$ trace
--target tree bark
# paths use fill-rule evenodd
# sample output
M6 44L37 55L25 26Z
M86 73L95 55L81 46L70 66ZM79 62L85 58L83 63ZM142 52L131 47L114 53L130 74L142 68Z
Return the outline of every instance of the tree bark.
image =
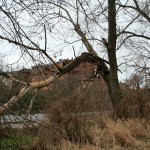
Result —
M119 84L118 75L117 71L118 71L117 65L116 50L116 38L117 40L116 31L116 7L115 0L108 0L108 49L107 47L108 52L108 56L110 68L109 80L109 84L108 86L110 94L111 99L115 110L116 110L122 98L122 93Z

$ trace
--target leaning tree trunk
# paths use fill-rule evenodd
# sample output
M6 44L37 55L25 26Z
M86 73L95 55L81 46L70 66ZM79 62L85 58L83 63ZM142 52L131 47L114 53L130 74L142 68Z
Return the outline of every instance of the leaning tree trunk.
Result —
M108 32L108 49L107 47L108 53L108 57L110 66L109 83L109 89L110 95L112 102L113 105L115 110L115 112L122 98L122 93L119 84L118 76L117 72L118 70L117 66L116 49L116 38L117 40L116 31L116 13L115 4L115 0L108 0Z

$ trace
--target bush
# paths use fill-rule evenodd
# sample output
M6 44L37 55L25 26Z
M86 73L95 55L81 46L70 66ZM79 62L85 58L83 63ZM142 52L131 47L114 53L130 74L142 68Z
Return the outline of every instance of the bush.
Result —
M150 118L150 92L146 89L141 89L137 90L131 89L126 89L122 92L124 93L124 97L120 105L119 104L117 115L118 117L127 119L128 118L145 118L149 120Z
M58 103L53 103L53 105L50 109L47 115L47 119L49 119L45 122L44 123L44 128L45 129L41 128L39 136L43 138L46 137L46 138L51 144L55 145L59 143L62 139L66 139L72 141L70 142L79 143L91 143L93 142L91 137L89 134L89 130L87 126L86 121L81 117L77 111L76 105L75 105L76 101L69 100L65 100ZM74 101L75 103L73 103Z
M88 143L90 144L94 144L93 139L91 135L91 125L90 121L93 117L92 112L98 112L109 109L112 109L112 105L111 105L109 96L107 92L107 89L102 86L103 83L97 81L92 83L90 82L84 82L85 87L87 84L86 91L83 87L83 82L78 78L74 76L70 76L61 80L57 81L54 85L50 86L47 92L40 93L46 101L46 105L42 108L44 108L44 112L48 118L42 122L42 126L40 127L39 138L34 144L33 147L39 147L44 149L48 148L49 143L54 146L60 145L61 141L64 140L70 141L72 143L84 144ZM43 140L44 145L40 144Z

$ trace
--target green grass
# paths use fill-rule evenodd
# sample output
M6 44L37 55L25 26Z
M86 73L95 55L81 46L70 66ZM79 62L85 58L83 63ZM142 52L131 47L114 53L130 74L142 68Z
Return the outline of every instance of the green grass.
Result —
M1 149L4 150L16 150L21 147L29 147L32 143L35 138L33 135L17 132L18 133L14 133L9 136L10 137L4 138L3 139L1 142Z

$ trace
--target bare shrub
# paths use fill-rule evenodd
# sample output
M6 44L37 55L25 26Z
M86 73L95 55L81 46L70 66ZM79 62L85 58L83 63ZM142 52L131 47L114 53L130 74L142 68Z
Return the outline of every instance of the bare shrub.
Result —
M126 118L124 119L131 118L145 118L149 120L150 118L150 99L149 101L150 94L148 90L144 89L135 90L133 89L126 89L122 92L124 92L124 97L121 103L118 108L117 116L119 116L121 118Z
M96 81L98 80L96 79L92 81L94 82L88 81L84 81L80 78L76 76L72 76L70 75L65 78L56 82L51 86L49 88L47 92L41 92L40 94L46 101L46 106L45 104L44 109L52 102L61 101L61 99L72 99L72 95L74 97L74 101L76 100L79 105L74 104L77 108L78 106L78 111L82 112L89 111L89 112L94 111L108 111L112 110L112 105L108 92L107 88L103 80ZM79 99L76 97L80 97ZM46 109L49 110L49 109L50 108Z
M46 142L47 141L53 145L55 145L59 144L62 139L66 139L74 143L86 143L93 144L93 140L91 135L90 134L90 128L88 124L88 120L93 119L93 117L92 112L96 112L98 114L97 112L104 110L106 110L108 107L111 108L111 105L109 97L105 90L101 85L101 83L98 84L94 83L89 83L91 84L86 87L86 91L83 87L83 84L80 79L72 76L70 76L66 79L64 79L59 81L53 85L49 88L49 92L50 93L45 96L46 100L46 104L44 107L44 112L47 116L47 120L43 122L43 128L42 126L39 133L39 137L43 139L46 138ZM101 104L105 104L104 101L108 101L107 105L103 105ZM98 88L93 88L96 86ZM105 91L104 93L101 91Z
M46 124L45 122L46 128L44 126L44 129L41 129L41 136L46 136L50 143L54 144L55 145L59 143L62 139L67 139L73 142L82 143L92 143L92 137L89 135L85 120L84 120L81 115L81 118L78 112L76 112L76 108L77 110L75 103L78 101L69 100L65 100L58 103L53 103L52 109L51 107L47 116L48 120Z
M85 90L82 85L80 80L71 78L68 81L64 80L59 82L53 86L53 88L50 87L50 94L46 96L46 104L44 107L44 111L47 117L42 123L42 125L39 130L38 136L38 140L34 143L33 147L38 147L48 149L48 148L56 150L57 149L66 149L70 150L75 149L75 150L82 149L97 149L101 148L114 149L118 149L121 147L144 148L145 146L144 142L141 141L140 138L149 138L148 126L146 121L139 120L135 120L115 121L109 118L104 112L110 110L112 110L112 106L109 100L109 96L107 94L107 89L102 89L100 85L95 83L89 84ZM141 99L145 103L147 100L147 95L143 92L139 94L134 91L131 90L125 93L125 96L123 103L125 105L120 107L120 115L125 118L132 117L140 117L140 103L137 104L137 100ZM105 101L109 103L105 105ZM142 95L146 97L144 99ZM91 116L91 111L93 113ZM134 106L133 108L130 106ZM137 122L140 121L140 123Z

